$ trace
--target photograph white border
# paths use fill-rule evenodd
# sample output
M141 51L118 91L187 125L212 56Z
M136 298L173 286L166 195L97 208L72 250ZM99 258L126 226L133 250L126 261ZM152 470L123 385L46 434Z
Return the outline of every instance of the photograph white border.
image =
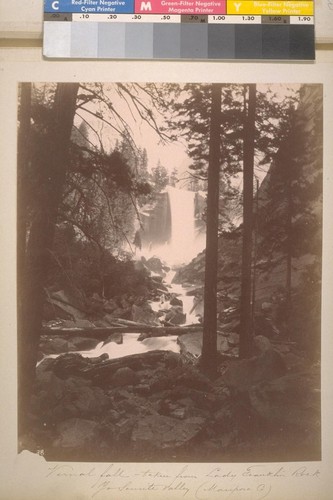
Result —
M200 499L219 500L223 498L287 500L309 499L330 500L333 488L333 445L330 427L333 420L333 389L332 378L333 338L332 332L333 316L333 164L333 53L329 51L318 53L316 63L239 63L199 62L77 61L44 61L40 49L3 49L0 53L0 107L2 114L0 129L1 168L0 173L0 226L1 276L0 297L1 309L0 322L1 346L0 391L1 410L0 417L0 498L23 499L116 499ZM68 468L58 469L62 464L45 462L42 457L26 452L17 455L16 352L16 275L15 266L16 244L16 160L17 138L17 86L20 81L53 82L60 81L153 82L292 83L322 83L324 87L324 209L322 325L322 462L265 464L255 469L258 473L254 478L245 473L250 464L118 464L139 488L135 491L114 491L105 489L97 494L93 484L102 477L110 464L66 464ZM188 493L179 489L156 492L146 490L147 484L142 472L148 468L152 471L162 471L173 479L179 475L196 477L186 479L186 484L191 484ZM214 468L219 469L218 476L233 470L236 480L217 478L220 491L206 492L200 487ZM284 474L277 473L282 465Z

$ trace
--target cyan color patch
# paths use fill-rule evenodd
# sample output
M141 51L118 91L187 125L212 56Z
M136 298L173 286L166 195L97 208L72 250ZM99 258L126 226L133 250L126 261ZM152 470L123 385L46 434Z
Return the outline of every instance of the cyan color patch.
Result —
M72 23L71 42L71 57L76 58L97 58L98 52L98 29L99 23L95 22L91 22L87 23Z
M153 31L154 27L153 23L142 23L138 24L130 23L126 25L125 44L125 52L127 58L142 59L149 59L153 58Z
M125 41L126 23L113 23L111 29L109 23L100 23L98 33L98 58L125 58L126 54L125 49Z
M54 57L63 58L69 58L71 55L71 35L72 23L68 22L44 22L43 53L45 57Z
M180 41L181 37L181 24L154 24L153 57L157 59L179 59L181 55L180 51L181 43Z

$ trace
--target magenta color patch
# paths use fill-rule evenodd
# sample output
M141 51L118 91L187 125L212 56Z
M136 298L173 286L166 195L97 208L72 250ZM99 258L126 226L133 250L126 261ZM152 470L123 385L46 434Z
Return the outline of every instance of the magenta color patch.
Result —
M226 14L226 0L135 0L135 13L142 14L188 14L199 15Z

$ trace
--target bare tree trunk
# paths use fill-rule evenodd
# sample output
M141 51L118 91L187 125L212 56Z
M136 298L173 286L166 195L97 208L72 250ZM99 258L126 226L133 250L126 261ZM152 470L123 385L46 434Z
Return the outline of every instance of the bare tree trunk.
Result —
M208 181L207 210L206 245L205 281L204 298L203 346L202 351L201 364L204 371L212 374L216 373L217 365L217 281L218 259L218 225L219 203L219 182L220 160L220 137L221 115L221 98L222 84L212 84L211 115L209 152Z
M243 236L241 282L240 321L240 334L239 357L245 358L251 355L253 329L251 299L251 272L252 250L253 212L253 184L255 140L255 123L256 101L256 84L249 84L249 91L248 108L245 120L244 132L243 187Z
M52 249L58 210L63 190L68 163L70 138L74 119L77 94L79 86L78 84L61 84L57 85L53 109L52 123L45 138L42 138L37 153L33 159L36 169L40 175L34 203L35 208L30 229L25 262L24 271L20 279L22 288L22 300L19 323L21 326L18 332L18 352L19 370L18 375L19 433L23 432L26 425L25 420L29 405L29 401L35 377L35 371L42 320L44 289L49 263L50 253Z
M287 248L286 263L286 294L285 301L286 299L285 316L284 320L286 327L286 332L285 332L288 337L290 336L290 319L292 307L292 296L291 292L292 288L292 223L293 206L292 193L292 182L291 175L292 167L290 164L287 174L287 209L286 234L286 244Z
M22 83L20 89L21 90L20 99L19 120L20 124L18 134L18 148L17 171L17 278L17 291L18 319L21 319L22 295L22 280L24 268L26 247L27 227L27 212L28 206L25 186L28 180L28 175L29 163L31 159L31 83ZM21 328L20 322L17 328Z
M252 272L252 320L253 328L255 325L255 311L256 289L256 282L257 278L256 274L257 270L257 251L258 229L258 221L259 199L259 181L260 180L256 179L256 187L255 208L254 231L253 265L252 266L253 271Z

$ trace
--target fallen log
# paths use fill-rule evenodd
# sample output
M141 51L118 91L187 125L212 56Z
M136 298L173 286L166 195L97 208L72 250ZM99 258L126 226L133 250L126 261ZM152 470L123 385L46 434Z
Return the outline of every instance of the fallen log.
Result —
M145 338L157 336L180 335L191 332L202 331L202 325L195 325L167 327L158 327L140 324L137 323L132 326L107 327L85 328L58 328L42 327L42 335L49 336L61 336L65 337L76 336L86 336L103 340L114 333L141 333L145 334Z
M70 376L77 376L89 379L96 385L104 386L108 386L114 373L121 368L129 368L135 371L151 367L156 367L157 362L164 362L168 365L174 365L179 362L180 355L172 352L155 350L147 352L130 355L121 358L105 360L88 360L74 355L65 355L61 356L55 360L52 368L54 372L58 377L63 378Z

